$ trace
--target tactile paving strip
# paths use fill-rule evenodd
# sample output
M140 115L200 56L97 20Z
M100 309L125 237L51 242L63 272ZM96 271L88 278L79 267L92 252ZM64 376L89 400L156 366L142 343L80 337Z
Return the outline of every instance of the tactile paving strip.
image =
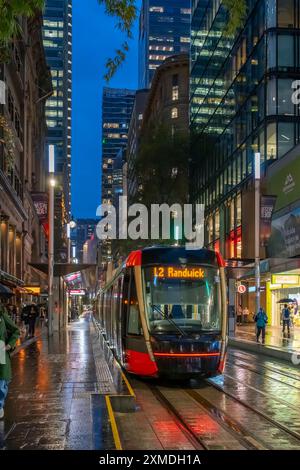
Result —
M101 348L99 339L97 334L93 325L90 325L91 330L92 344L96 370L98 391L101 394L116 394L116 390L114 385L112 376L108 366L104 357L104 354Z

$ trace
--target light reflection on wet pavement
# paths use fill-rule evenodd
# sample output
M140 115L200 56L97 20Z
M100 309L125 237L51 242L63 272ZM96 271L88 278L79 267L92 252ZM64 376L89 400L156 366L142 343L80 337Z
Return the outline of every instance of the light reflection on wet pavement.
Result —
M43 335L25 349L21 349L13 358L13 380L11 384L5 410L5 418L0 425L0 447L7 449L114 449L110 428L106 414L105 399L98 393L98 386L90 336L89 322L82 321L71 325L65 333L55 334L53 338L49 340Z

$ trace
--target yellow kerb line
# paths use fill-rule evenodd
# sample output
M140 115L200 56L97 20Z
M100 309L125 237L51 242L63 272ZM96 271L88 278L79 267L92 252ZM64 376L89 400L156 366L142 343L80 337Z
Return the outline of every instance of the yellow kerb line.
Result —
M128 389L131 396L135 397L135 394L125 374L121 371L122 376L124 381L126 384Z
M106 404L109 416L110 422L114 440L116 450L122 450L122 446L115 418L111 403L110 397L109 396L105 396Z

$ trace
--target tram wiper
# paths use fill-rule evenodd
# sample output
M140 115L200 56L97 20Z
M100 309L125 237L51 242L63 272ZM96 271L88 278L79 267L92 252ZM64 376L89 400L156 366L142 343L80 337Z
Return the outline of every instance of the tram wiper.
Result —
M156 305L152 305L152 309L155 310L161 315L162 319L169 321L169 323L173 325L182 336L188 336L186 332L185 332L170 318L168 316L166 317L162 311Z

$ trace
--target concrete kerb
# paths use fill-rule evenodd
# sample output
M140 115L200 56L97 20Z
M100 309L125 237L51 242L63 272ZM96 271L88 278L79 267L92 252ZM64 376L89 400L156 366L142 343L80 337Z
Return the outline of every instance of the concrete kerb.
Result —
M100 327L97 323L93 317L93 322L95 329L97 333L101 348L113 379L114 385L117 392L113 394L108 395L114 412L134 412L136 409L136 397L134 392L129 382L120 365L117 361Z
M237 339L233 338L229 338L228 345L236 349L240 349L262 355L282 360L291 363L293 354L297 351L286 351L278 348L260 344L255 343L251 341Z

